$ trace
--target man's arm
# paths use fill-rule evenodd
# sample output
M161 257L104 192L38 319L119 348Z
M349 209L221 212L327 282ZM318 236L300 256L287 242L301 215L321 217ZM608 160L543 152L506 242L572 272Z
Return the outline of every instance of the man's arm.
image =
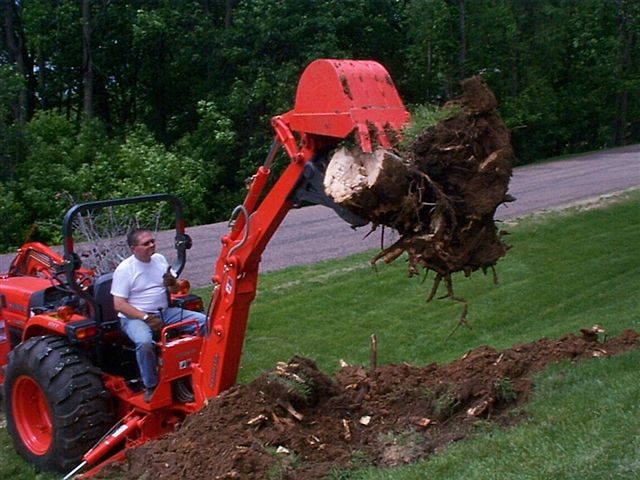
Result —
M140 310L130 304L125 298L113 295L114 302L114 306L115 310L124 315L125 317L135 319L144 319L146 312Z
M150 315L134 307L123 297L113 296L115 309L130 319L139 319L145 322L151 329L156 339L158 338L164 325L162 319L155 315Z

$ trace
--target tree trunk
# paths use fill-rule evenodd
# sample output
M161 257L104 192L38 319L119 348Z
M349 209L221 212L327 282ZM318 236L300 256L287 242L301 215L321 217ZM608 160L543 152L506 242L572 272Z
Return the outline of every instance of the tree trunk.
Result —
M465 71L464 70L464 64L466 60L466 41L466 19L465 4L465 0L458 0L459 14L459 49L458 62L461 72Z
M231 27L232 23L232 12L236 2L236 0L224 0L225 2L225 10L224 25L225 29L229 29Z
M620 0L616 0L615 4L616 6L617 38L619 45L620 54L618 64L618 69L620 78L625 78L629 71L632 71L638 67L631 65L631 47L634 41L633 34L630 30L628 16L624 9L625 5ZM615 146L623 145L627 132L627 117L629 94L629 89L625 87L617 92L615 98L615 115L611 143Z
M91 41L92 32L91 25L91 9L90 0L82 0L82 18L83 26L82 30L83 60L83 106L84 118L88 120L93 118L93 71L92 64Z
M13 116L17 123L22 124L26 123L33 113L33 103L35 88L35 80L33 74L32 62L26 49L26 43L22 26L20 11L21 6L12 0L4 0L4 10L5 30L8 58L9 62L14 63L18 72L24 77L27 88L20 91L17 101L11 105Z

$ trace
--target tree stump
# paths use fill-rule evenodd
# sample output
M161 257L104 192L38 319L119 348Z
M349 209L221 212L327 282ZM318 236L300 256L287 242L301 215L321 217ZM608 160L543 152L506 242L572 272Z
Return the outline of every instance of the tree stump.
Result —
M462 81L463 95L444 106L459 106L456 114L422 131L407 148L390 150L378 148L371 154L364 153L357 148L338 150L329 161L324 183L325 191L334 201L372 223L374 229L380 225L396 229L400 235L399 240L373 257L372 264L382 260L388 264L407 252L410 276L416 274L421 268L437 272L430 300L442 279L446 280L449 296L453 297L451 274L461 271L467 276L480 268L486 273L509 250L493 220L498 205L514 200L507 192L512 170L513 153L508 130L496 110L496 99L481 77L473 77Z

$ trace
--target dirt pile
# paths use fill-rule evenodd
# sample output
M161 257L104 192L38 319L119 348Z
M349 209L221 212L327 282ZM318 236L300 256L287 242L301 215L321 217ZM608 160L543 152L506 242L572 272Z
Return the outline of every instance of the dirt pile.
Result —
M177 432L129 451L125 462L107 469L108 478L132 479L147 478L222 479L321 479L334 469L346 469L366 465L391 466L414 461L434 453L468 434L473 423L481 419L499 422L513 422L515 417L508 411L528 400L532 387L531 374L555 362L565 359L576 361L612 355L640 346L640 334L630 331L605 341L597 331L589 329L577 334L569 334L557 340L544 339L499 351L489 347L480 347L447 365L432 364L421 367L403 364L380 366L372 370L346 365L333 379L324 374L308 359L296 357L266 373L250 384L235 387L216 398L204 409L188 418Z
M408 147L391 151L379 149L372 154L366 154L355 149L338 151L329 163L325 177L325 192L339 204L371 222L375 227L381 225L396 229L400 235L399 240L379 253L372 261L392 262L406 252L408 256L409 274L414 275L422 269L434 271L436 275L430 300L442 279L446 282L448 296L454 297L450 274L461 271L467 276L479 269L486 271L492 269L508 248L494 222L494 215L498 206L513 199L507 192L512 170L513 153L509 132L497 111L496 98L481 77L472 77L461 82L463 94L443 107L454 114L421 132Z

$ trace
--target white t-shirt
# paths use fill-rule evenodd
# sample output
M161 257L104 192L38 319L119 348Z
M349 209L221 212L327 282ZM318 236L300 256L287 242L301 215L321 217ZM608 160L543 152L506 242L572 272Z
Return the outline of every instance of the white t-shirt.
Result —
M168 306L167 292L163 284L163 275L169 266L165 256L155 252L148 263L142 262L132 255L121 262L114 271L112 281L111 294L118 297L124 298L133 306L145 312L157 312L160 308L165 310Z

